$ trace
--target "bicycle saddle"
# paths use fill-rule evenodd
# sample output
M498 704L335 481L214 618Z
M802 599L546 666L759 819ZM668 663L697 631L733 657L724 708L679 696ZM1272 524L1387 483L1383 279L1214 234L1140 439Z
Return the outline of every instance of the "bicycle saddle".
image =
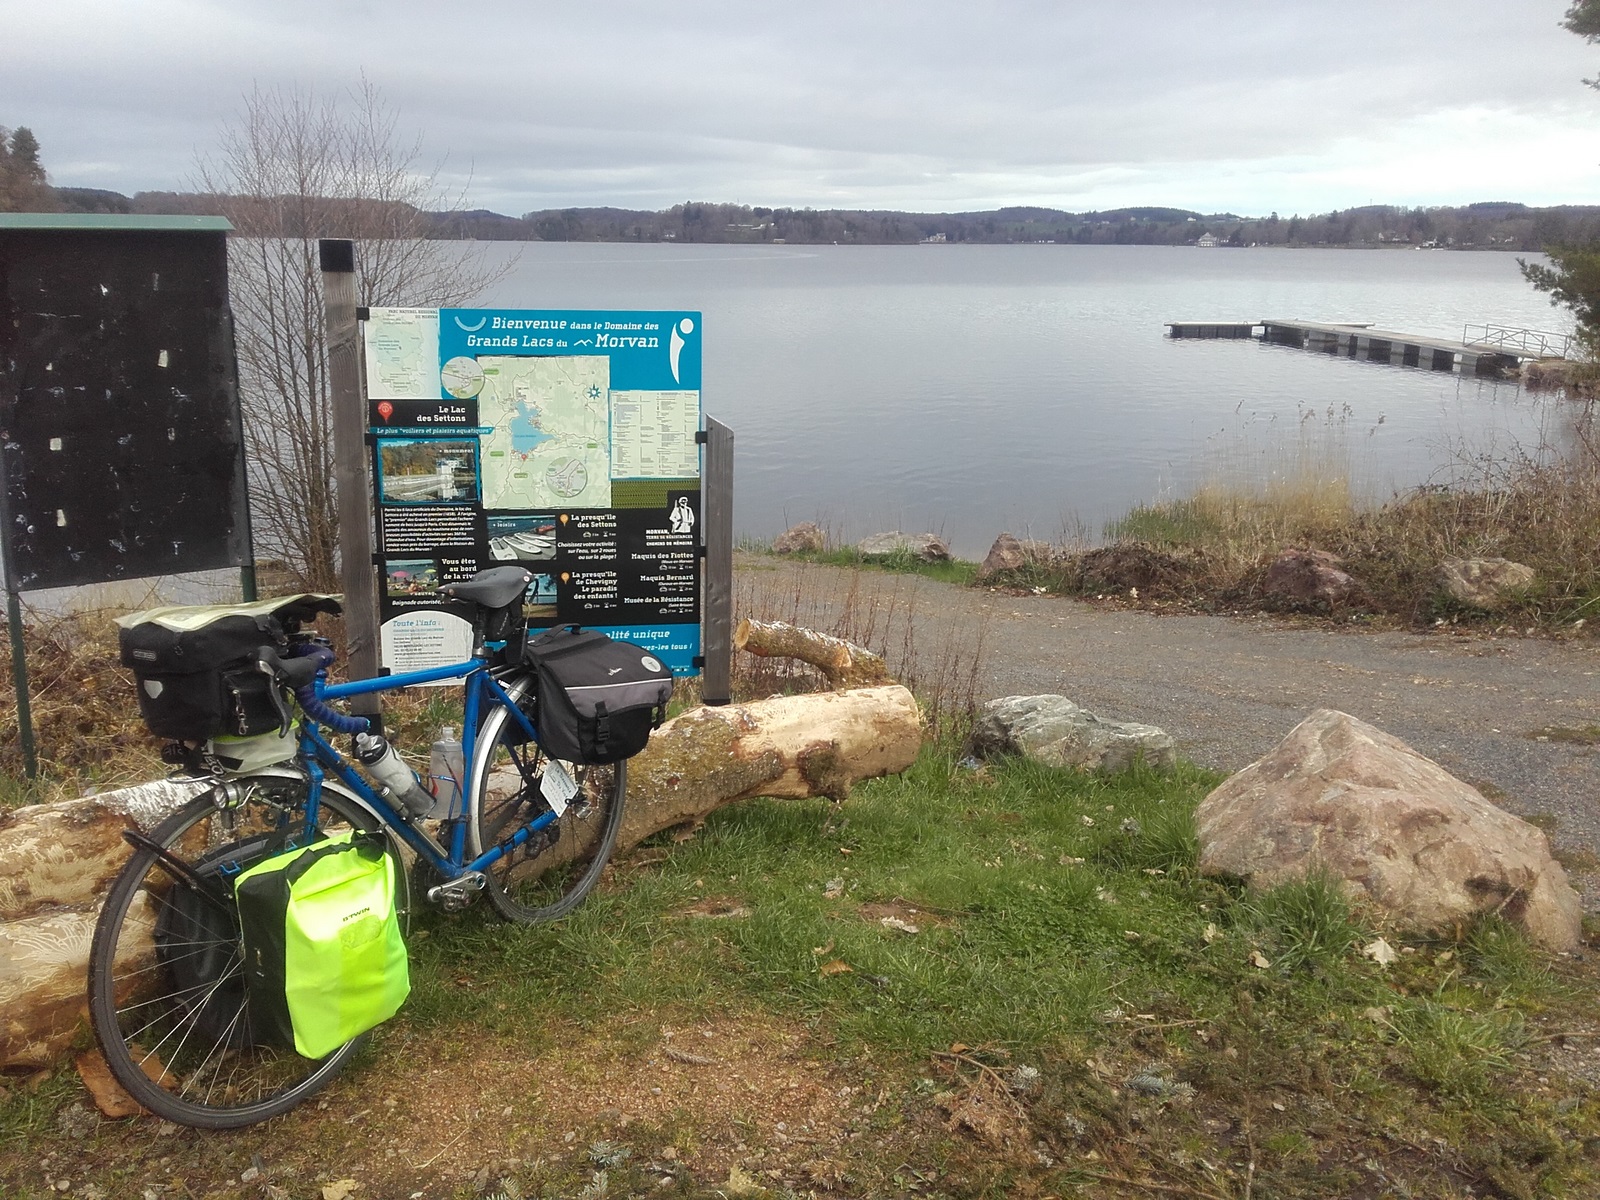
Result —
M523 567L508 565L481 570L469 581L447 585L439 589L441 595L452 599L465 600L493 609L504 607L523 594L534 575Z

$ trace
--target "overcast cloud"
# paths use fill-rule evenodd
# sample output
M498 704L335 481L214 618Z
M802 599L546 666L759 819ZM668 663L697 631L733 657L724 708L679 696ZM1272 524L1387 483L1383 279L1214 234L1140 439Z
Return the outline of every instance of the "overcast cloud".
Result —
M1422 205L1509 198L1535 204L1600 203L1600 95L1579 82L1600 72L1600 52L1558 26L1568 0L1247 0L1222 6L1167 0L1122 3L820 1L772 7L690 0L598 3L248 0L0 0L0 124L31 126L56 184L133 190L182 189L251 84L341 91L366 71L472 205L506 212L594 204L656 209L689 199L801 206L963 210L1032 203L1077 210L1149 203L1253 214L1323 211L1371 202Z

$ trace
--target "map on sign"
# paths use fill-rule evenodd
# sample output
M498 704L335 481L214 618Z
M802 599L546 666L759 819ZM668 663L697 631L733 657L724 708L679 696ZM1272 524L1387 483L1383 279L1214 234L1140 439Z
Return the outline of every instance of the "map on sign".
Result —
M477 359L484 380L477 398L479 425L489 431L481 436L483 505L487 509L526 509L556 507L608 507L610 503L609 358L604 356L523 357L493 356Z
M440 370L441 384L447 394L457 399L469 399L478 395L482 388L483 380L482 369L475 359L462 356L457 356L444 363Z
M365 343L368 397L379 400L438 400L440 395L439 363L439 318L437 309L380 308L371 310L366 326Z

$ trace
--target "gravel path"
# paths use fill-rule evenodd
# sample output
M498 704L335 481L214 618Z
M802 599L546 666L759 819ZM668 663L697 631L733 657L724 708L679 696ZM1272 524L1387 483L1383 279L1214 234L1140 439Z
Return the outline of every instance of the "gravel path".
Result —
M977 683L979 700L1010 694L1061 693L1104 717L1152 723L1172 733L1185 757L1218 770L1235 771L1270 749L1304 716L1320 706L1343 710L1397 736L1506 807L1545 826L1558 850L1600 852L1600 760L1595 747L1538 738L1538 730L1600 727L1600 647L1588 642L1418 633L1350 633L1299 627L1268 617L1230 618L1108 610L1061 597L1005 594L938 583L922 577L742 557L738 569L738 611L861 633L871 624L873 646L887 645L896 659L908 625L914 630L913 661L922 668L983 636ZM1582 880L1591 905L1600 899L1600 880Z

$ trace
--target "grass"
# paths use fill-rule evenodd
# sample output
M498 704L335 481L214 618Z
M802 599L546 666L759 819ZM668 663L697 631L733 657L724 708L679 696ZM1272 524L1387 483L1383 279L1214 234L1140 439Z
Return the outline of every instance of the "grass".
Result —
M0 1196L43 1195L40 1161L88 1153L132 1194L181 1170L191 1194L258 1195L230 1183L253 1155L267 1162L285 1196L315 1196L322 1178L358 1177L367 1195L581 1194L1035 1196L1584 1196L1600 1186L1585 1140L1600 1135L1600 1102L1542 1030L1589 1030L1596 985L1591 967L1555 969L1512 928L1491 917L1452 940L1411 942L1387 969L1359 950L1384 930L1325 879L1254 894L1197 873L1192 809L1217 778L1193 768L1098 778L1012 760L970 768L956 740L931 744L906 774L861 785L847 801L754 801L714 813L692 841L649 843L619 860L598 893L564 923L534 929L496 924L486 911L428 915L414 939L414 998L363 1065L336 1082L327 1104L241 1134L152 1138L139 1122L100 1126L85 1143L67 1131L79 1091L69 1069L0 1103ZM399 1105L382 1121L348 1119L387 1102Z
M1442 939L1405 942L1322 877L1258 893L1198 874L1194 806L1218 778L1192 767L1097 778L1014 760L978 765L965 758L959 734L974 704L983 629L940 647L918 632L915 589L862 568L828 576L841 595L758 570L741 578L740 612L824 628L882 652L929 704L937 736L906 774L861 785L846 801L753 801L714 813L687 842L664 837L620 857L595 896L563 923L538 930L497 924L486 910L424 914L413 936L414 998L322 1100L260 1128L219 1136L95 1120L69 1066L0 1091L0 1198L44 1196L51 1180L71 1177L75 1194L131 1195L319 1197L325 1184L357 1178L361 1196L851 1195L1136 1197L1587 1196L1599 1189L1600 1112L1589 1067L1593 1016L1597 977L1592 962L1554 964L1497 917ZM399 741L422 748L454 713L446 693L428 689L388 714ZM735 691L745 697L809 685L794 665L741 656ZM56 678L96 660L91 637L55 635L81 652ZM1387 968L1361 952L1381 935L1402 950Z
M865 555L853 546L840 546L818 552L799 552L789 557L800 561L905 574L916 574L941 582L966 585L975 582L978 564L954 558L929 562L919 557L906 546L884 555Z

